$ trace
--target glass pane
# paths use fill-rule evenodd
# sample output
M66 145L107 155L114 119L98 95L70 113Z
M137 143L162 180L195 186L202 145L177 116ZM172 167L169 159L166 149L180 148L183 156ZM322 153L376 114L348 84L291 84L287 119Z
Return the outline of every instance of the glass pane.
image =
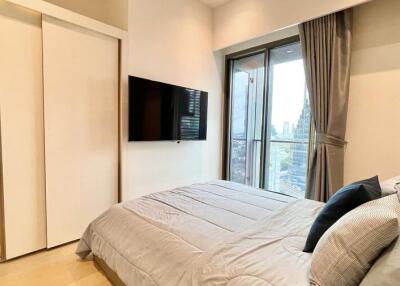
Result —
M297 197L304 197L304 192L306 184L307 168L307 160L304 160L308 152L308 145L303 143L281 143L271 142L270 152L269 173L268 189L278 191L282 193Z
M270 190L287 194L298 197L304 197L308 163L308 147L310 128L310 107L306 84L300 42L276 48L270 50L269 77L269 104L267 128L266 172L265 176L266 188Z
M231 131L230 154L230 180L251 185L258 187L259 186L261 154L261 144L263 112L265 55L262 53L233 61L233 68L231 78L232 79L231 104Z
M240 140L232 139L231 146L231 161L230 168L231 172L230 176L230 180L236 182L245 184L246 182L246 141L244 140Z
M270 66L269 70L270 74L269 81L270 111L270 120L271 128L269 128L269 137L273 140L295 140L308 141L310 121L310 110L307 91L302 57L300 43L288 45L270 50Z
M248 98L249 74L245 72L239 70L233 74L233 85L232 108L232 138L238 138L245 139L247 135L247 120Z

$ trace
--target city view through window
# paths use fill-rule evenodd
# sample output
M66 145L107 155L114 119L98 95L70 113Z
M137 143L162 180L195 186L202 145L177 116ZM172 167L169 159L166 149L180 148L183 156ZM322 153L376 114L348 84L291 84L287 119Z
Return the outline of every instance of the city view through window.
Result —
M300 43L295 43L269 50L268 81L268 100L266 116L263 116L265 71L264 60L264 53L254 56L243 58L233 63L232 86L230 165L230 180L258 187L260 183L260 176L264 176L264 189L279 192L298 197L304 197L308 165L308 157L310 126L310 107L306 85ZM266 127L265 157L261 159L263 125ZM264 174L260 174L262 162L265 168Z

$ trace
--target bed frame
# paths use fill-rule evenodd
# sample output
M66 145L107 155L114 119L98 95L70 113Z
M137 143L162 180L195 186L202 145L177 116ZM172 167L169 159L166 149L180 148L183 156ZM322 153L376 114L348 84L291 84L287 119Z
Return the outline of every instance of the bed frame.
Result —
M126 286L126 284L124 284L118 276L105 262L105 261L100 258L96 256L93 256L94 260L94 263L96 267L97 268L103 273L114 286Z

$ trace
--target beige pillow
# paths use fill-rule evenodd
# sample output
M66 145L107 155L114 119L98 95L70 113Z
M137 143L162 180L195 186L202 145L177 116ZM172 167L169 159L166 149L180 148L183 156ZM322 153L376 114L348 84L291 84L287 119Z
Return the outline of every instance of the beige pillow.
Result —
M388 286L399 285L400 281L400 240L398 239L389 246L374 264L360 285L361 286Z
M374 261L384 249L388 246L398 237L399 231L398 217L400 213L400 204L396 194L372 201L358 207L345 215L334 224L323 236L318 243L312 257L310 273L310 285L327 286L354 286L359 285L371 267Z
M383 286L387 286L398 285L400 280L400 239L398 238L383 252L370 270L360 285L361 286L377 286L375 285ZM398 193L399 199L400 201L400 193ZM399 224L400 222L400 213L399 215ZM399 227L400 230L400 224Z

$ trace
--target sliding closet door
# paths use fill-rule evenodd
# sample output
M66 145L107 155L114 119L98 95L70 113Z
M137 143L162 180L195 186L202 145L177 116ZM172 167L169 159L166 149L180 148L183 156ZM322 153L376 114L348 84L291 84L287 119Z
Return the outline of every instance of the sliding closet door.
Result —
M46 247L45 185L44 160L43 101L41 15L1 0L0 1L0 98L2 171L3 187L2 192L4 203L1 207L4 216L3 220L5 251L8 259L41 249Z
M46 165L47 232L48 238L47 246L51 247L80 238L88 224L96 217L116 202L118 197L118 113L119 49L117 40L49 17L43 17L44 90Z

